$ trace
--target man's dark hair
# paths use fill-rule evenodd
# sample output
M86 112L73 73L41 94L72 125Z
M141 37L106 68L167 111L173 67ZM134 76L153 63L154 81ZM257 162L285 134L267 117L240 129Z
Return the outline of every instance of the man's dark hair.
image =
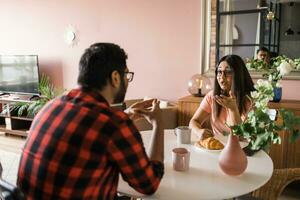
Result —
M263 51L269 53L269 49L265 47L259 47L259 48L256 52L257 55L259 52L259 51Z
M119 46L115 44L109 43L95 43L85 50L80 60L79 65L79 69L78 84L85 88L96 88L101 90L107 83L107 81L110 81L112 72L116 70L120 73L120 76L124 76L124 73L127 65L126 64L127 55L125 51Z
M215 71L215 76L214 95L218 95L222 94L222 90L218 82L217 77L217 73L218 67L222 61L226 61L232 71L232 80L233 78L231 89L233 94L235 95L238 107L240 114L246 111L246 110L244 103L245 99L246 101L246 96L250 96L250 92L255 90L253 82L251 77L246 67L244 62L240 56L236 55L228 55L221 58ZM220 113L221 109L220 105L214 101L213 105L214 107L215 112L213 113L215 117L218 117Z

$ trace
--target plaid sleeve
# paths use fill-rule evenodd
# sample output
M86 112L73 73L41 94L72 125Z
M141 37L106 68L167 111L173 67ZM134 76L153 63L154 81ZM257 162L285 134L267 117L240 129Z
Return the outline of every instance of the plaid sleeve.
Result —
M150 161L146 153L141 136L139 132L133 124L129 118L123 122L118 130L114 133L112 138L109 143L108 150L110 155L110 159L117 164L124 180L132 187L136 190L141 193L150 195L154 193L157 189L159 185L161 179L164 173L164 167L162 163L158 161Z

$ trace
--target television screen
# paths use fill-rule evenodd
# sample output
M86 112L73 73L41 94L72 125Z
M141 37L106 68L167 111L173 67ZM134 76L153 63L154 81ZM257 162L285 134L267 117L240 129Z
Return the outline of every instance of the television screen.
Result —
M38 59L38 55L0 55L0 92L5 93L14 93L35 94L39 94L38 88L39 80Z

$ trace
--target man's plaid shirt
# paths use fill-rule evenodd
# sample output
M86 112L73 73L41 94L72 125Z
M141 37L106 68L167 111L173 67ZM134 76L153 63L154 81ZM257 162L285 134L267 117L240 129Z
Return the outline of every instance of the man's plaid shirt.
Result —
M29 135L22 154L18 175L18 184L22 191L27 195L27 199L112 199L116 198L119 171L128 183L139 192L147 194L151 194L157 189L164 172L163 163L156 161L150 161L146 154L140 134L129 118L124 112L113 109L99 93L93 90L85 91L81 89L74 89L66 95L52 101L45 106L35 118L32 124Z

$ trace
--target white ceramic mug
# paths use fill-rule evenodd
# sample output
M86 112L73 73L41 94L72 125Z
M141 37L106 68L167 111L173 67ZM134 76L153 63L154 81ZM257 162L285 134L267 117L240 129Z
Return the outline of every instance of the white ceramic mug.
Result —
M189 169L190 153L187 149L183 148L174 148L172 151L172 155L173 169L177 171L187 171Z
M175 134L177 137L177 143L178 145L183 144L190 144L191 142L191 129L187 126L180 126L176 128L175 129Z

